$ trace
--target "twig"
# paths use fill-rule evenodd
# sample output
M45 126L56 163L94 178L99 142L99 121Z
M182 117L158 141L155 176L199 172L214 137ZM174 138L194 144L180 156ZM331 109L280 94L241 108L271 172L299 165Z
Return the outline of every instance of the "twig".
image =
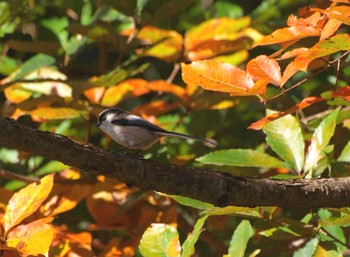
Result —
M319 70L303 79L292 86L286 89L282 92L266 100L265 99L265 103L276 99L295 88L299 86L303 83L316 76L326 70L341 59L350 53L350 50L348 50L340 56L334 60L330 62L325 66Z
M179 63L175 63L174 67L171 73L167 79L166 82L168 83L172 83L176 76L180 68L180 67Z
M29 177L15 173L1 169L0 172L0 176L4 178L16 180L24 182L28 184L31 183L35 182L36 183L40 183L40 179L35 177Z

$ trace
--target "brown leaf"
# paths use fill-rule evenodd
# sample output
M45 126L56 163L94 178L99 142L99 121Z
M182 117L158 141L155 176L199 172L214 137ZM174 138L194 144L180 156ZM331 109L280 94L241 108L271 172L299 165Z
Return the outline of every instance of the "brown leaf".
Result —
M339 90L332 91L332 96L335 97L341 97L350 102L350 86L345 86L338 89Z
M20 223L24 219L31 215L37 210L47 197L51 191L53 184L53 174L45 176L41 179L41 183L37 186L34 182L13 195L8 204L6 211L4 215L3 224L6 233L12 228Z

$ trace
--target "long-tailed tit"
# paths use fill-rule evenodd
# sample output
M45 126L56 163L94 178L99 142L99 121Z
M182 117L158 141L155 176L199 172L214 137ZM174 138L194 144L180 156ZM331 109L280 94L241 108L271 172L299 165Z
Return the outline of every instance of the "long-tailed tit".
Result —
M212 139L206 139L178 133L174 132L170 132L138 116L117 108L110 108L103 111L99 114L96 126L109 135L112 139L126 148L137 149L145 149L152 146L155 143L162 137L167 136L194 140L203 142L207 147L217 147L217 142Z

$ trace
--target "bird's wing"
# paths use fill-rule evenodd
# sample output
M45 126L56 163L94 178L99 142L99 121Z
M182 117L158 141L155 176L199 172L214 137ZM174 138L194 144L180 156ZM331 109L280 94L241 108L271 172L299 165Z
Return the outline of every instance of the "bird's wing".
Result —
M156 125L138 116L134 115L130 115L128 119L120 119L112 120L112 122L114 125L127 126L134 126L141 127L147 129L151 131L158 132L167 132L167 131Z

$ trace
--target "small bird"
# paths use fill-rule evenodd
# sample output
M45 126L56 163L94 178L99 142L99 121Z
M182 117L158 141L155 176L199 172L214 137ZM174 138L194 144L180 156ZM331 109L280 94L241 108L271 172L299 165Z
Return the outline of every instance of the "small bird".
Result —
M98 127L112 138L116 142L122 145L124 150L126 148L143 150L149 148L161 138L165 136L196 140L197 141L201 141L205 145L212 148L217 146L217 142L213 139L196 137L184 134L168 131L138 116L118 108L110 108L103 111L99 114L96 126Z

